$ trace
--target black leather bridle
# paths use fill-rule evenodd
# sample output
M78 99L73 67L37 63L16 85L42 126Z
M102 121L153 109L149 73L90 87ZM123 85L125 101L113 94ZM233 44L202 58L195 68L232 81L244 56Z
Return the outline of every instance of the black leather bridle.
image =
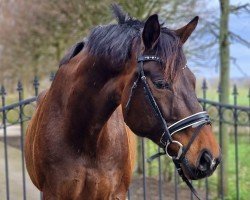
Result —
M139 57L137 61L138 63L138 76L131 89L128 101L125 108L125 112L127 113L129 109L132 96L133 96L134 90L138 85L139 81L141 81L143 86L144 92L150 104L154 111L156 116L160 122L163 132L160 138L160 145L164 150L164 152L161 152L154 155L149 159L150 161L159 156L164 155L168 155L173 161L176 167L179 174L183 180L188 186L195 196L200 199L196 191L188 179L184 174L183 169L182 171L181 164L182 164L190 171L188 172L192 173L188 165L188 161L185 155L188 151L193 142L200 132L202 127L207 124L211 124L210 118L206 111L196 113L183 119L178 121L172 125L168 127L168 126L157 103L154 98L147 81L144 72L143 65L145 62L152 61L159 62L161 65L162 63L161 57L144 55ZM178 141L174 140L172 136L177 133L190 127L195 128L195 130L189 142L185 147ZM178 151L177 156L170 156L168 152L168 147L169 149L170 144L175 144L179 146L179 150Z

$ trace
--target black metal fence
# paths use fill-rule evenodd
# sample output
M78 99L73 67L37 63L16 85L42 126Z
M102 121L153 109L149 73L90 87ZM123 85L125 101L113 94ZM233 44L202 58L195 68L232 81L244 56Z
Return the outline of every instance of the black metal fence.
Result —
M203 199L250 199L250 195L248 192L250 185L250 178L247 172L250 170L250 157L248 156L250 152L250 119L250 91L246 98L248 102L249 106L237 106L238 94L236 85L234 85L232 94L234 105L226 105L213 101L207 99L207 85L204 79L202 86L203 97L199 100L204 109L208 111L214 123L214 129L217 134L220 144L223 145L222 130L226 124L230 140L229 143L229 161L230 165L227 177L228 183L223 182L221 177L225 176L222 170L224 166L223 162L215 174L210 178L193 182L199 193ZM23 148L25 136L25 130L27 123L31 116L35 107L36 96L38 95L39 87L38 77L35 77L33 84L34 97L23 99L24 91L21 82L18 82L17 89L17 94L18 101L10 104L4 86L0 88L1 105L0 110L0 200L19 199L40 199L41 195L31 183L27 174L24 161ZM159 158L151 163L147 163L146 159L156 151L159 151L158 147L151 142L145 139L138 139L138 154L136 170L134 176L128 195L128 199L195 199L187 187L183 184L169 158ZM54 74L52 74L49 80L53 80ZM218 90L218 100L220 97L220 90ZM223 185L229 185L227 189Z

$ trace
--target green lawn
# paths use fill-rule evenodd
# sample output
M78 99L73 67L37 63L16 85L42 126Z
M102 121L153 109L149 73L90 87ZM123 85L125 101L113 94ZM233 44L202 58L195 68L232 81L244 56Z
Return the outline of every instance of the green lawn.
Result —
M250 168L250 135L246 136L240 136L239 139L238 153L239 165L239 177L240 199L245 200L250 199L250 195L249 191L250 185L250 172L249 174ZM230 140L229 151L229 159L230 163L229 168L229 181L228 179L229 187L229 195L224 199L230 200L234 200L236 195L236 184L235 153L235 147L233 137ZM162 165L162 173L166 180L174 181L173 166L172 161L168 158L161 157ZM211 199L218 199L217 196L218 188L217 190L218 175L220 168L218 167L217 171L209 179L209 191ZM146 163L146 172L147 176L158 177L158 160L156 159L150 164ZM157 152L158 148L155 144L145 139L146 155L147 158ZM205 187L205 180L199 181L192 181L196 188L201 188L201 189ZM181 187L186 187L184 183L181 183Z
M249 106L249 97L248 99L249 92L249 88L245 87L239 87L238 90L237 100L237 104L243 106ZM218 101L219 99L219 95L216 88L211 88L206 91L206 98L213 101ZM203 92L201 88L199 86L196 91L198 97L203 98ZM234 96L232 94L232 89L231 87L230 94L230 104L234 104Z
M240 137L239 138L238 155L239 165L238 163L239 171L239 193L240 199L245 200L250 199L250 195L249 191L250 185L250 174L248 173L250 169L250 159L249 155L250 151L250 141L249 136L242 136ZM225 199L229 200L233 200L236 199L236 170L235 149L235 145L233 140L231 140L229 146L229 174L228 178L229 178L228 182L229 186L229 194ZM215 174L210 178L209 179L210 186L212 191L217 191L217 184L218 174L220 169L218 169L216 174Z

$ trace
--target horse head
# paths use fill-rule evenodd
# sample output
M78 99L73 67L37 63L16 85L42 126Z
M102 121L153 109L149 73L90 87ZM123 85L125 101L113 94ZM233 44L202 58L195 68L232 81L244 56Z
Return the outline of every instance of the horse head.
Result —
M220 148L216 141L208 114L202 110L202 108L198 101L195 91L195 76L187 66L185 56L183 50L183 45L196 27L198 22L198 17L196 17L185 26L177 30L171 30L159 24L158 15L152 15L145 22L139 43L140 43L137 53L137 65L127 78L121 100L125 122L131 128L133 132L139 136L149 138L165 150L166 154L170 156L188 179L198 179L206 177L213 173L221 159Z

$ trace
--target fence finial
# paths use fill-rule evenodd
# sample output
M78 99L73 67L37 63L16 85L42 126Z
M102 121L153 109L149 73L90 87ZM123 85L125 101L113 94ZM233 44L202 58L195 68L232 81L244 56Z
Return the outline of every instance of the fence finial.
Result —
M207 90L208 89L206 79L203 79L202 86L202 90Z
M233 93L231 93L235 96L239 95L238 94L238 92L236 84L234 84L233 89Z
M19 91L19 92L23 90L22 84L20 80L19 79L17 86L17 91Z
M33 84L35 92L35 96L38 96L38 89L40 84L39 81L38 76L35 76L34 79Z
M39 85L39 80L37 76L34 77L33 85L36 89L40 84Z
M6 96L6 91L4 86L2 84L0 91L0 95L4 96L5 94Z

